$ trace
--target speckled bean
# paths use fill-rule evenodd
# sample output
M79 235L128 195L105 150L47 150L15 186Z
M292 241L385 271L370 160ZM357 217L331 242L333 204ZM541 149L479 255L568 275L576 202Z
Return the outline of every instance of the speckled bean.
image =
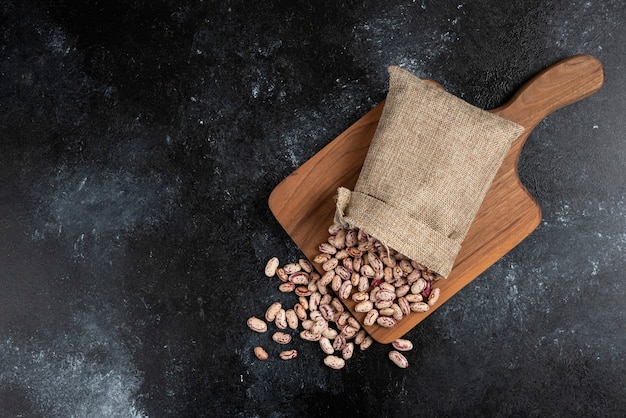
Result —
M315 310L317 311L311 311L309 315L309 318L314 321L323 320L323 317L319 310Z
M321 337L319 341L320 346L322 350L325 354L329 354L329 355L334 353L334 349L332 344L329 338L325 337Z
M366 336L360 344L359 346L361 351L363 351L367 349L372 345L374 341L372 337L368 335L369 336Z
M335 235L341 230L343 230L343 227L338 223L332 223L328 228L328 233L331 235Z
M318 310L319 306L322 296L319 292L314 292L309 298L308 305L310 311L314 311Z
M333 346L334 350L340 351L344 348L346 343L346 339L343 335L339 334L333 341Z
M297 263L291 263L284 265L283 268L286 274L289 275L290 275L296 272L301 271L302 267Z
M413 349L413 344L410 340L404 339L397 339L392 342L392 345L396 350L401 351L409 351Z
M303 271L299 271L299 272L292 273L289 277L289 281L297 285L308 285L309 283L309 273L307 273Z
M379 314L383 316L393 316L394 312L393 308L391 307L386 307L388 308L383 308L379 310Z
M440 296L440 288L433 288L428 298L428 305L433 306L435 305L438 300Z
M307 319L307 315L306 310L300 303L296 303L293 309L298 318L302 321L306 320Z
M253 316L254 317L250 317L247 321L247 326L253 331L257 332L262 333L267 331L267 324L262 320L258 318Z
M393 317L385 316L379 316L376 321L376 323L382 327L389 328L390 328L394 327L397 323L397 322Z
M268 261L265 267L264 272L267 277L274 277L276 273L276 269L278 268L279 264L279 260L277 257L273 257L268 260Z
M290 350L282 351L279 355L279 357L283 360L290 360L296 358L298 353L297 352L295 349Z
M406 298L402 297L398 298L397 303L400 308L403 315L409 315L411 312L410 305Z
M323 253L316 255L313 260L314 262L318 264L322 264L329 260L331 257L332 259L332 255Z
M397 297L402 297L409 293L410 289L410 286L408 285L402 285L395 289L396 298Z
M350 342L348 342L344 347L341 352L343 359L348 360L352 357L354 350L354 343Z
M404 355L399 352L395 350L391 350L388 355L391 361L397 366L401 368L407 368L409 364L408 361Z
M308 341L318 341L322 337L318 334L315 334L309 330L304 330L299 333L301 339Z
M285 293L293 292L294 291L296 286L294 283L290 282L286 282L279 285L279 291Z
M357 290L362 292L366 292L370 285L369 282L368 278L364 276L360 276L359 279L357 286Z
M423 296L420 294L415 294L409 293L411 294L407 294L404 298L405 298L407 302L412 303L419 302L423 301Z
M354 344L359 345L360 345L367 335L367 333L366 331L362 329L357 334L354 339Z
M411 293L416 294L420 294L426 287L427 283L424 279L420 277L411 286L411 290L410 288Z
M329 338L327 339L332 340L337 337L338 333L336 329L332 328L329 327L322 332L322 337Z
M335 274L331 282L331 287L333 291L338 292L340 289L343 283L343 282L340 276L336 275Z
M376 300L375 304L374 304L377 309L382 309L392 307L390 306L394 303L393 302L392 300Z
M393 311L392 316L398 321L402 320L404 314L398 303L393 303L395 304L392 304L391 308Z
M357 312L368 312L373 309L373 304L371 301L367 300L363 300L355 305L354 307L354 311Z
M310 332L317 335L321 335L324 329L328 328L328 323L326 320L322 319L317 321L313 324L313 325L310 330Z
M332 271L326 271L321 277L317 285L322 284L320 285L326 286L330 284L335 276L335 274L334 270L330 270Z
M282 329L287 329L286 312L285 310L281 308L276 315L275 321L274 322L277 328Z
M339 289L338 296L343 299L348 299L350 296L352 289L352 284L348 281L344 281Z
M321 312L324 319L330 322L334 321L335 312L333 308L328 304L321 304L319 308L320 312Z
M361 329L361 325L356 318L353 317L349 317L348 320L348 325L349 325L359 330Z
M363 291L357 291L351 295L351 298L354 302L359 303L365 301L369 299L369 294Z
M343 280L348 280L350 279L352 274L347 268L342 265L338 265L334 270L335 273Z
M337 248L333 245L327 242L323 243L318 246L318 249L321 253L333 255L337 253Z
M337 356L331 355L329 355L324 358L324 364L329 367L336 370L342 369L345 365L345 360L342 358Z
M275 320L278 313L282 307L281 303L279 302L273 302L267 309L265 313L265 320L269 322L273 322Z
M298 325L298 319L299 319L294 309L289 309L285 312L286 316L287 324L290 329L297 329Z
M275 332L272 336L273 341L279 344L287 344L292 341L291 340L292 338L290 334L285 333L278 331L280 332Z
M346 325L342 330L340 335L344 336L346 340L351 339L355 337L358 331L358 328L352 327L354 326Z
M375 309L370 309L372 310L368 311L363 321L364 325L369 326L371 326L376 323L377 320L379 316L379 312Z
M299 259L298 263L299 263L302 269L303 270L308 273L311 273L313 270L311 263L306 259L302 258L303 259Z
M381 288L377 293L376 296L377 300L390 301L394 300L396 297L396 295L394 291Z
M287 282L288 278L288 274L285 272L284 268L277 268L276 271L276 276L283 282Z
M331 300L330 304L335 311L335 312L340 313L345 311L344 305L342 303L339 299L335 297Z
M414 302L416 303L411 303L410 306L412 312L424 312L429 311L430 307L427 303L423 302Z
M322 264L322 269L325 271L329 271L333 270L337 267L338 263L338 261L335 257L331 258L327 261Z
M254 353L257 358L262 361L264 361L268 359L269 357L268 353L266 351L263 347L259 346L255 346L257 347L254 347Z
M306 286L299 286L294 289L294 293L298 296L310 296L313 292Z

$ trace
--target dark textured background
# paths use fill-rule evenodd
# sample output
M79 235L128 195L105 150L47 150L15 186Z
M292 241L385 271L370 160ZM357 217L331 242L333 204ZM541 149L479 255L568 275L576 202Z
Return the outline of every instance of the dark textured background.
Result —
M626 244L625 1L492 0L460 1L238 1L110 0L72 1L0 0L0 417L53 417L332 416L351 413L366 416L624 416L626 412ZM502 105L525 80L552 63L578 53L593 54L605 64L606 82L600 93L550 115L531 135L520 158L520 177L543 208L543 223L526 240L406 336L417 346L408 356L411 368L400 371L385 357L389 348L379 345L356 355L341 372L325 368L318 346L295 339L300 356L292 362L255 360L251 347L263 342L274 357L279 349L245 328L246 317L260 315L274 299L293 304L293 296L278 294L276 281L262 277L264 263L273 254L288 262L301 255L267 208L268 193L284 178L385 97L388 65L398 64L420 76L436 79L449 91L484 109Z

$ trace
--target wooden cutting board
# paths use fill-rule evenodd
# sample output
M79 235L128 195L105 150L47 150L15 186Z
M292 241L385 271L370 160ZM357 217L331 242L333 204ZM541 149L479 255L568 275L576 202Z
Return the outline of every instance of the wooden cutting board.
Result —
M604 80L603 66L596 58L585 55L577 55L556 63L538 74L525 84L509 102L491 112L522 125L526 130L511 146L472 224L448 278L437 282L441 292L438 304L425 313L414 313L405 317L393 328L384 328L377 325L365 327L369 334L379 343L388 343L402 336L415 326L529 235L540 224L541 212L537 203L520 181L517 170L518 160L524 143L534 127L552 112L591 95L600 89ZM328 238L328 228L333 222L336 191L339 186L354 188L384 105L381 103L351 126L285 179L274 189L269 198L269 206L276 218L310 261L319 253L317 246ZM346 299L345 304L361 323L365 314L354 312L354 302Z

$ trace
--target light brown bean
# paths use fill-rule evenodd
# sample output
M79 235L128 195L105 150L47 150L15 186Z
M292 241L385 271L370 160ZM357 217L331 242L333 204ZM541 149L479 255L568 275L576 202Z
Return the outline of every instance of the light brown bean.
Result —
M286 282L279 285L279 291L285 293L293 292L294 291L296 286L294 283L290 282Z
M247 325L251 330L259 333L263 333L267 331L267 324L262 320L258 318L253 316L254 317L250 317L247 321Z
M294 349L290 350L282 351L279 355L279 357L283 360L290 360L296 358L298 354L296 350Z
M254 347L254 353L257 358L262 361L264 361L268 359L269 357L268 353L266 351L263 347L259 346L255 346L257 347Z
M287 344L292 341L291 340L292 338L290 334L285 333L278 331L279 332L275 332L272 336L273 341L279 344Z
M294 309L289 309L285 311L288 327L291 329L297 329L299 321L299 319Z

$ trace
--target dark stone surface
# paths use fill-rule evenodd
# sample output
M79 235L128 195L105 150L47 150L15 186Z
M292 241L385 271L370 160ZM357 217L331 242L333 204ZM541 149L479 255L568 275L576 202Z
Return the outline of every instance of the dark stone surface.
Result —
M376 2L104 0L76 1L2 0L0 12L0 416L16 417L334 416L345 413L366 416L623 416L626 412L626 283L626 145L624 141L626 12L624 1L392 1ZM266 335L254 335L245 328L246 317L260 315L274 299L293 304L293 296L277 293L277 282L263 278L262 269L270 255L295 261L301 254L267 209L267 199L274 186L386 96L386 66L397 63L420 76L435 78L449 91L478 106L491 109L505 102L525 80L557 60L579 53L593 54L605 64L606 85L594 96L554 113L538 126L526 144L520 160L520 177L543 208L543 223L526 240L407 335L417 346L408 356L411 368L400 371L386 358L387 347L377 345L355 356L341 372L325 368L317 345L295 340L300 356L292 362L255 360L251 347L264 342L273 357L278 351Z

